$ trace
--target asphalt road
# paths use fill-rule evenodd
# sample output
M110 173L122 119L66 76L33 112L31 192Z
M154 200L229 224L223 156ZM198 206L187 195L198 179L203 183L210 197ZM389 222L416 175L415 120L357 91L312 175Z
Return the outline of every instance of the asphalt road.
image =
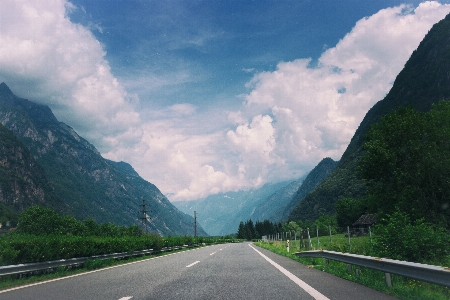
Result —
M104 269L8 290L0 291L0 299L34 299L112 299L116 300L159 299L306 299L394 299L389 296L360 285L308 267L248 243L218 245L200 248Z

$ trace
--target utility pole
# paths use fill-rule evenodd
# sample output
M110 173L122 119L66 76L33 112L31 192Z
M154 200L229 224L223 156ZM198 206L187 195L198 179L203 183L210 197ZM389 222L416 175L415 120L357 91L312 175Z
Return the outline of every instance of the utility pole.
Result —
M196 237L196 223L197 225L196 216L196 211L194 211L194 237Z
M140 219L141 219L142 223L142 230L144 233L144 225L145 227L145 233L148 234L148 232L147 219L146 212L147 214L145 199L143 199L143 203L139 206L142 206L142 212L141 210L142 215Z

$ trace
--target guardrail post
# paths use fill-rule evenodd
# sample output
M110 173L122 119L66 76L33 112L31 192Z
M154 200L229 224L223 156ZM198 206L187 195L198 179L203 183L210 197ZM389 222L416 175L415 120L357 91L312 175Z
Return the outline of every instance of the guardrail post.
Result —
M385 273L385 280L386 284L388 287L392 287L392 275L389 273Z
M329 224L329 230L330 240L330 244L332 244L332 236L331 227Z
M348 249L349 253L351 249L351 242L350 233L349 226L347 226L348 243Z
M352 265L351 264L347 264L347 270L348 272L352 272Z
M307 228L307 232L308 242L308 250L310 250L312 248L310 235L309 230L309 228Z
M318 251L320 249L320 245L319 232L317 225L316 227L316 233L317 239L318 249L317 247Z
M300 249L303 248L303 228L300 232Z

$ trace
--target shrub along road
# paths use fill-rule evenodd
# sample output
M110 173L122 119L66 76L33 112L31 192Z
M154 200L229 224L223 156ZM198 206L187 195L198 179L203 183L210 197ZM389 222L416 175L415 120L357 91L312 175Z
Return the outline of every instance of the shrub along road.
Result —
M308 267L289 259L246 243L217 245L181 252L128 264L103 269L12 289L0 291L0 299L117 299L125 300L134 299L277 299L394 299L389 296L360 285Z

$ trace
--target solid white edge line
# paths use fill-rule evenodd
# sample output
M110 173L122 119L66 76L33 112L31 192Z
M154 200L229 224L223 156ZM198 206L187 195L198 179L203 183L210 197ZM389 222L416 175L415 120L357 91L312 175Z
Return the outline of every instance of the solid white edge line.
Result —
M62 280L89 274L98 272L106 270L134 264L165 257L171 255L173 255L190 251L193 251L208 247L211 247L211 245L208 246L191 249L186 250L174 253L168 254L141 260L123 264L107 267L95 270L67 276L62 277L34 283L15 287L3 290L0 290L0 294L8 292L25 288L57 281Z
M313 297L318 300L329 300L329 298L328 298L303 281L276 263L259 251L250 244L247 244L267 261L280 271L304 290Z

